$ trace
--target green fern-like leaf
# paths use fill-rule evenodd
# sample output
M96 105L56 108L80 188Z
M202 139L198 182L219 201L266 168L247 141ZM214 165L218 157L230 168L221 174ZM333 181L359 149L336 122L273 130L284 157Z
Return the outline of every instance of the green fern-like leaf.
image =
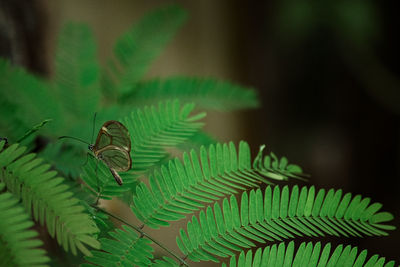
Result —
M375 255L374 255L367 260L367 251L365 250L359 252L357 247L339 245L333 250L329 243L322 248L320 242L314 244L311 242L308 243L302 242L295 252L293 241L286 246L283 242L278 245L267 246L263 249L259 248L253 253L251 249L247 253L241 252L238 258L235 256L231 257L228 267L240 267L251 266L255 267L268 266L298 266L311 267L340 266L345 267L374 266L391 267L395 266L395 261L390 261L386 262L385 258ZM225 262L222 266L226 267Z
M141 79L149 67L154 58L158 56L186 19L186 12L180 7L176 5L170 5L152 11L136 24L125 34L118 39L114 47L114 53L116 60L109 63L109 73L112 76L105 76L107 89L105 90L109 92L113 90L122 93L128 92L133 86L137 82Z
M57 239L58 243L63 246L65 252L70 250L73 254L77 254L77 249L87 255L91 254L85 245L97 248L99 245L97 240L92 237L98 230L94 223L88 215L83 212L85 208L79 204L79 200L73 197L67 185L63 184L63 178L56 176L56 171L49 171L50 165L42 163L42 159L35 157L35 154L28 154L24 155L25 147L19 147L17 143L0 152L0 166L3 170L0 178L7 185L7 190L14 194L14 196L21 200L28 213L37 221L42 225L46 224L49 235ZM3 145L3 141L0 146L0 151Z
M279 180L286 180L289 178L293 178L303 180L307 177L309 177L309 175L303 173L302 169L300 166L293 164L289 164L287 158L283 156L280 160L272 151L269 155L263 156L263 152L265 148L265 145L261 145L259 152L255 159L253 163L253 167L258 170L259 173L263 175L272 179Z
M84 205L91 216L95 222L100 231L97 235L97 239L105 237L107 237L109 232L116 228L115 227L109 216L101 211L89 205L90 201L89 203L85 202L81 203Z
M0 58L0 90L2 97L0 108L1 113L3 118L1 123L2 129L10 129L6 133L9 138L16 140L34 125L41 121L51 118L57 118L61 117L61 110L56 98L52 93L47 84L39 78L27 72L23 69L17 66L13 66L7 61ZM54 122L46 128L57 129L58 124Z
M193 149L190 153L190 157L187 153L183 153L183 163L180 159L171 160L167 165L162 167L160 171L155 171L149 178L150 187L143 183L138 186L133 201L132 209L136 215L142 222L151 227L156 228L169 225L168 221L173 221L183 219L185 214L189 214L203 207L203 203L211 203L221 198L225 195L238 193L238 190L244 190L248 187L258 187L260 183L271 183L257 172L257 169L252 168L250 150L248 144L242 141L239 145L238 153L233 143L225 144L218 144L209 146L208 150L203 146L200 150L200 156Z
M67 177L71 177L74 179L80 175L81 169L80 167L84 162L86 155L83 151L82 147L79 147L76 145L71 144L67 146L63 145L60 141L56 143L50 143L41 151L40 156L50 163L60 172Z
M136 182L135 177L131 175L127 176L122 176L122 173L120 174L123 180L123 186L118 185L112 175L109 168L101 161L97 159L92 156L90 156L87 163L81 176L82 180L91 188L90 192L97 198L110 200L113 197L120 197L124 193L128 191L132 187L131 184Z
M64 26L60 34L56 53L55 64L54 90L60 100L67 116L65 123L68 123L67 118L72 116L75 120L82 118L90 118L98 108L100 98L99 75L99 66L97 59L96 45L92 35L91 31L87 25L75 23L69 23Z
M178 267L183 265L177 263L176 261L171 258L164 256L162 258L158 258L154 259L151 266L154 267Z
M174 77L173 78L149 80L137 83L128 94L123 95L119 101L123 104L132 104L136 106L144 105L172 98L177 98L184 102L193 102L197 105L203 108L217 110L231 110L245 108L253 108L258 106L258 100L254 89L247 88L230 83L210 78Z
M196 133L203 124L197 121L206 114L200 113L193 115L190 114L194 106L193 104L180 105L179 101L169 101L165 102L160 102L158 109L153 106L133 111L130 116L122 120L129 131L131 136L131 148L132 168L129 172L120 174L124 181L124 186L120 186L116 184L112 176L108 167L98 160L91 157L84 169L82 176L83 181L91 188L93 193L104 199L110 199L114 196L120 196L125 192L132 188L131 184L135 183L139 176L153 167L166 157L167 153L166 148L172 147L183 142Z
M222 257L232 256L234 251L239 251L243 248L255 247L255 242L265 243L267 241L273 241L291 238L298 236L324 236L325 234L338 236L387 235L386 230L391 230L396 227L384 224L393 219L392 215L386 212L378 212L382 205L378 203L370 204L370 198L363 198L359 195L352 197L350 193L343 195L341 190L329 190L326 194L324 189L315 192L314 187L304 187L300 190L296 185L290 194L287 185L281 190L277 185L273 190L269 185L265 191L264 198L260 189L250 191L249 195L244 191L241 198L240 209L235 196L231 196L230 201L225 197L222 207L217 202L213 209L209 206L205 212L201 211L198 218L193 216L192 221L187 224L187 234L182 228L177 243L182 252L194 261L207 260L218 261L214 255Z
M4 119L0 120L0 127L2 130L2 135L7 136L10 140L14 139L15 140L24 133L27 129L26 123L15 115L19 112L19 107L14 103L10 103L6 97L2 97L0 99L0 113ZM0 87L0 90L3 96L4 92L1 90L6 87ZM1 58L0 60L0 66L1 64Z
M33 138L35 137L35 133L38 131L45 125L49 122L53 120L51 119L47 119L34 126L29 130L15 142L18 143L28 143L32 142Z
M37 239L38 233L35 231L29 229L35 224L29 219L29 215L24 211L23 207L18 204L18 199L8 192L0 193L0 266L31 266L33 267L46 266L50 259L46 256L46 251L40 248L43 242ZM0 191L3 191L5 185L0 182Z
M138 235L134 230L123 224L123 230L119 229L108 233L113 238L104 238L100 239L102 251L92 251L93 256L84 258L90 263L81 265L81 267L90 266L130 266L147 266L151 265L153 257L153 249L150 245L151 241Z
M191 113L194 108L194 104L189 104L181 105L178 100L172 101L160 102L157 108L153 106L147 107L132 112L131 116L125 118L123 121L131 134L132 142L131 156L132 158L132 171L136 173L146 171L160 160L165 157L167 153L165 149L173 147L185 141L192 136L203 126L202 122L197 121L204 117L206 113L198 113L192 116Z

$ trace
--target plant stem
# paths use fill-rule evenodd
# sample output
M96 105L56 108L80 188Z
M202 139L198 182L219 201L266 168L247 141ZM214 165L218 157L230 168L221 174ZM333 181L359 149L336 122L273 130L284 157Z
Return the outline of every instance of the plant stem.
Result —
M102 212L112 217L129 226L138 232L143 236L147 238L163 249L168 253L171 255L181 263L181 265L188 266L189 266L184 259L183 259L170 250L160 242L153 238L142 230L136 226L130 223L118 216L108 212L106 210L94 205L90 205L97 210Z

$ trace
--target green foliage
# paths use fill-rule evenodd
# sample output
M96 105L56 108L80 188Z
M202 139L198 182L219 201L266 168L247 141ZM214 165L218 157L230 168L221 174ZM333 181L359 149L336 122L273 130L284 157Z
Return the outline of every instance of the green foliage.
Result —
M110 61L108 71L113 76L106 76L107 86L105 88L108 92L115 91L120 93L124 93L130 91L134 84L141 80L149 67L153 59L157 57L186 19L186 11L180 7L175 5L165 6L151 12L118 39L114 46L114 52L115 60Z
M80 166L84 163L87 152L83 152L82 147L79 147L75 144L64 145L61 141L56 143L50 143L41 151L40 155L59 171L68 177L71 177L74 181L80 174L81 170Z
M102 251L92 251L93 257L86 257L86 260L93 264L83 264L82 267L89 266L147 266L151 265L153 257L153 249L150 245L151 241L138 235L133 229L123 224L122 229L116 229L116 230L108 233L113 238L104 238L100 239Z
M82 178L94 194L103 199L110 199L114 196L120 196L133 187L129 184L133 184L140 175L147 172L168 155L166 148L173 147L183 142L196 133L203 123L197 121L205 115L205 113L200 113L193 115L190 114L195 105L190 104L180 105L179 101L172 101L160 102L157 108L153 106L136 110L122 120L130 133L135 133L134 137L131 141L131 148L132 168L125 177L124 182L127 182L126 186L121 187L116 184L108 168L102 163L92 157L88 160L88 164L85 166Z
M301 167L297 165L288 163L288 160L285 156L280 159L272 152L268 156L263 157L263 150L265 149L265 145L261 145L259 152L255 159L253 163L253 168L258 170L259 173L263 175L272 179L279 180L286 180L289 178L294 178L302 180L309 175L303 173Z
M53 80L53 89L58 99L62 99L62 103L66 121L78 121L79 117L86 118L90 118L99 107L100 96L100 92L99 88L100 84L99 66L97 58L96 44L91 31L88 26L75 23L70 23L65 25L60 34L55 59L55 74Z
M151 266L156 267L177 267L182 265L177 264L174 260L168 257L164 256L162 258L158 258L153 260L153 262Z
M54 62L55 74L52 80L48 82L28 73L21 68L12 65L0 58L0 92L4 98L0 99L0 111L3 119L0 123L0 127L5 130L4 134L12 141L23 135L31 126L46 119L55 119L42 133L53 141L56 136L66 135L73 136L89 141L92 132L91 119L97 110L99 121L114 120L125 117L138 107L143 107L145 103L150 106L172 99L179 99L183 102L198 103L212 109L228 110L254 107L257 101L253 90L232 84L211 79L206 80L187 78L157 80L165 90L151 90L147 86L155 83L141 80L153 61L162 51L186 19L186 13L180 6L170 5L155 10L143 18L117 40L114 47L114 58L110 60L106 71L102 72L96 56L96 47L92 32L86 25L75 23L66 24L60 34ZM59 167L65 175L75 177L79 174L80 168L75 164L77 152L71 145L83 150L80 145L71 144L68 148L51 145L50 150L44 150L42 157ZM179 92L183 90L191 93L191 97ZM174 92L168 91L171 86L175 87Z
M357 266L380 266L391 267L396 266L394 262L390 261L385 264L385 258L374 255L367 260L367 251L364 250L359 253L357 247L339 245L333 251L329 243L322 248L320 242L314 244L310 242L308 243L302 242L295 253L294 248L294 242L289 242L287 246L283 243L276 245L268 246L263 249L259 248L253 253L250 249L246 254L242 251L236 260L236 256L231 257L229 264L230 267L243 266L251 266L255 267L262 266L305 266L309 267L318 266L322 267L329 266L341 266L346 267ZM226 267L226 264L221 265Z
M164 256L161 258L155 258L153 254L154 250L151 246L152 242L144 237L139 235L130 227L126 225L122 225L122 229L117 229L108 233L109 237L100 239L102 251L93 251L93 256L84 258L89 262L81 265L81 267L98 266L155 266L164 267L179 266L176 261L168 257Z
M8 192L0 193L0 252L1 266L30 266L34 267L45 266L49 261L45 250L38 248L42 245L42 241L39 240L37 231L30 230L34 223L30 220L28 215L20 204L18 204L18 199ZM5 185L0 182L0 191L3 191Z
M165 79L154 79L137 83L133 89L129 93L122 96L119 102L125 105L129 104L142 105L171 98L178 98L182 101L195 103L201 107L213 110L231 110L243 108L258 107L258 100L255 91L252 89L246 88L226 82L210 78L180 77L173 77Z
M187 234L182 228L177 243L182 252L194 261L206 260L219 261L215 256L225 257L234 255L232 251L239 251L243 248L256 247L255 242L264 243L268 241L274 241L302 236L318 236L331 235L340 236L387 235L386 230L392 230L396 227L384 224L393 219L392 215L386 212L378 212L382 205L378 203L369 204L370 198L363 198L359 195L352 197L350 193L343 195L341 190L329 190L326 194L324 188L315 193L314 187L299 189L296 185L289 194L289 189L286 185L281 191L277 185L273 190L269 185L263 194L260 189L250 191L250 193L244 192L241 197L240 208L235 196L223 200L222 209L218 202L214 204L214 208L208 207L205 211L201 211L198 217L193 216L192 221L187 224Z
M124 121L126 126L130 132L135 134L132 143L131 155L133 164L132 169L133 172L141 172L146 171L166 155L165 148L173 147L183 142L196 133L203 125L199 120L205 116L204 112L193 115L190 114L194 108L193 104L180 105L179 100L172 101L160 102L157 108L153 106L147 107L143 109L139 109L131 113L130 117L125 117Z
M58 243L63 247L65 251L70 251L74 254L79 250L85 254L89 255L90 253L86 247L88 245L95 248L99 247L98 241L91 236L98 231L94 223L84 211L84 207L79 205L78 201L69 190L69 187L63 184L63 178L56 176L56 171L48 171L51 165L42 163L42 159L36 158L35 154L23 154L26 149L15 144L3 150L0 154L0 168L2 168L1 180L6 186L7 190L13 194L17 199L21 200L28 214L29 214L42 225L46 224L47 230L51 237L56 238ZM3 148L4 142L0 142L0 152Z
M35 220L67 252L77 255L79 250L88 262L85 266L149 266L177 266L185 263L184 259L218 261L220 257L232 256L230 264L241 266L278 265L284 261L306 266L325 261L331 265L358 266L383 266L385 259L373 256L366 262L366 252L357 253L357 248L339 246L330 254L330 247L302 243L295 254L293 243L276 245L280 240L299 237L387 235L394 227L385 224L393 218L390 213L380 211L381 203L370 204L370 199L343 194L341 190L316 191L314 187L271 187L272 182L284 183L292 178L302 180L307 177L300 166L289 163L286 157L278 158L274 153L264 156L262 147L253 161L248 144L242 141L237 148L233 143L222 144L201 130L204 111L193 111L196 105L201 108L227 111L259 106L255 90L212 78L175 77L144 80L147 70L186 20L186 12L176 4L154 10L143 18L117 40L114 46L114 55L105 68L99 65L94 37L87 25L74 23L66 24L60 34L54 62L55 73L50 82L35 76L0 58L0 120L1 137L7 137L10 143L6 149L4 140L0 143L0 264L23 266L43 266L49 261L36 232L29 229ZM122 186L117 185L108 167L100 160L90 156L84 166L88 146L73 142L54 142L56 137L68 135L89 142L91 136L98 128L92 128L92 118L96 111L99 125L108 120L119 120L128 128L131 138L132 170L120 173L124 182ZM185 255L180 258L147 234L145 227L158 228L197 213L187 225L187 231L182 229L176 243ZM136 217L144 223L140 229L132 225L116 229L110 218L116 218L127 225L123 220L100 208L97 199L110 200L116 196L129 204ZM150 245L162 247L169 255L157 257ZM263 250L259 249L254 253L248 249L267 242L272 245ZM25 151L38 151L43 159ZM58 176L57 171L67 175L68 180ZM28 147L21 146L18 141L23 141ZM241 194L241 202L234 195ZM52 263L62 262L61 257ZM52 122L42 127L51 118ZM393 266L393 261L384 266ZM171 155L181 156L171 159Z
M92 156L89 156L88 161L85 167L81 177L85 184L90 187L89 193L93 194L97 198L110 200L113 197L120 197L131 188L131 184L135 183L135 178L131 176L128 176L127 179L123 178L124 186L119 186L115 181L108 167L102 162Z
M47 119L36 125L31 129L25 133L22 137L17 140L17 143L22 143L28 139L31 139L34 134L38 131L46 124L51 121L52 121L51 119Z
M7 131L5 133L11 141L14 141L30 129L30 125L34 125L43 120L53 118L61 118L61 112L56 98L49 89L48 84L37 77L28 73L21 68L9 65L11 64L0 57L0 90L2 97L0 109L2 116L1 127Z
M247 142L240 142L238 151L233 143L210 145L207 150L203 145L200 149L200 156L193 149L188 155L185 151L182 161L177 158L162 167L160 171L156 170L149 178L150 188L143 182L136 188L136 194L133 198L132 210L141 221L152 228L156 228L169 225L168 221L175 221L185 218L185 214L189 214L204 207L203 203L211 203L216 201L226 195L238 193L239 190L244 190L249 187L257 187L262 184L271 183L258 173L259 170L252 167L251 160L250 149Z

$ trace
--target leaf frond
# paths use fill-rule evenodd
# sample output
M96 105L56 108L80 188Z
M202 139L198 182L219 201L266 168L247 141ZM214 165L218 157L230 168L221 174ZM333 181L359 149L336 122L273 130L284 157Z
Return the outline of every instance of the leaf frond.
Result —
M38 131L46 124L51 121L53 120L51 119L48 119L44 120L40 123L34 126L29 130L21 137L16 141L16 143L20 143L25 141L33 135Z
M35 267L44 266L48 266L47 264L50 260L46 254L45 250L41 248L42 242L37 238L38 234L35 230L30 229L34 224L30 219L28 215L20 204L18 204L18 199L8 192L0 193L0 261L2 266L30 266ZM0 182L0 191L3 191L5 185Z
M137 180L138 177L156 165L168 155L166 149L182 143L192 136L202 127L203 123L197 121L206 114L202 113L191 115L191 111L195 106L192 104L180 105L179 101L174 101L160 102L158 108L154 106L144 108L133 111L130 116L122 120L131 134L131 147L132 169L126 173L121 172L120 174L124 181L124 186L120 186L116 184L112 176L108 167L100 161L91 157L85 167L81 178L89 185L93 193L104 199L110 199L114 196L121 196L124 192L128 191Z
M210 145L207 150L203 145L199 154L192 150L188 155L185 151L183 155L183 160L176 159L172 160L161 168L161 171L155 171L149 178L150 187L143 183L138 186L133 201L132 209L136 215L142 222L151 227L156 228L169 225L168 221L174 221L186 218L184 216L204 207L204 203L212 203L222 198L226 195L234 194L249 187L257 187L262 183L272 183L263 176L259 174L259 170L254 168L251 163L251 158L249 145L244 141L240 142L238 151L233 143Z
M58 243L63 246L65 251L70 251L75 255L78 249L85 254L90 253L86 246L99 247L98 241L92 237L98 230L91 218L84 211L85 208L79 204L79 200L75 198L67 185L63 184L63 178L57 177L55 171L49 171L50 165L42 163L42 159L36 158L35 154L24 154L26 147L21 147L17 144L14 144L0 152L0 167L2 170L1 180L6 184L7 190L13 194L16 198L20 199L27 212L37 221L42 225L46 225L48 233L51 237L56 238ZM0 149L1 151L4 142L0 142Z
M116 229L115 231L109 232L110 238L100 238L101 246L101 251L91 251L93 256L84 258L89 262L80 266L89 266L147 266L151 265L153 257L153 248L149 245L153 242L145 238L141 237L131 228L125 225L122 225L122 229Z
M59 37L55 60L54 90L64 109L67 117L72 117L75 119L90 118L98 108L100 98L99 73L99 65L97 61L97 56L96 45L91 30L87 25L76 23L68 23L63 27Z
M161 258L157 258L153 260L152 267L178 267L183 265L178 264L175 260L169 257L164 256Z
M232 195L229 202L225 197L221 208L219 203L214 204L214 208L208 207L206 211L201 211L198 217L193 216L192 220L187 225L187 233L181 228L180 235L177 239L177 243L182 252L194 261L206 260L219 261L215 256L225 257L232 256L234 251L239 251L243 248L255 247L255 242L265 243L269 241L273 242L300 236L316 237L328 235L339 236L376 236L387 235L386 230L392 230L396 227L384 224L394 218L391 214L379 211L382 205L378 203L370 204L370 198L363 198L359 195L353 196L349 193L343 195L342 190L330 190L326 191L322 189L316 192L314 187L302 187L294 186L291 193L286 185L284 188L268 186L265 190L264 195L260 189L244 192L241 197L240 208L236 197Z
M158 56L186 19L187 15L184 9L176 5L171 5L159 8L151 12L145 16L129 30L116 41L114 48L115 60L109 62L108 69L108 75L105 76L106 92L116 91L122 93L129 91L135 83L141 79L148 69L153 59Z
M60 142L50 143L40 152L40 157L44 158L48 162L52 164L57 170L67 177L72 177L72 179L76 179L79 175L81 171L81 165L84 163L86 155L82 147L75 145L71 144L65 145Z
M238 257L232 256L227 266L225 263L221 266L238 267L251 266L255 267L262 266L298 266L311 267L340 266L344 267L373 266L391 267L395 266L395 261L386 261L386 259L376 254L367 258L367 250L363 250L359 252L357 247L339 245L335 248L332 248L331 244L329 243L322 247L320 241L314 244L311 242L302 242L295 251L293 240L286 245L283 243L268 246L263 249L259 247L254 253L250 249L247 253L241 252Z
M139 173L147 170L167 155L166 148L170 148L182 143L195 134L204 124L198 121L204 117L205 113L190 114L194 108L194 104L187 104L181 105L177 99L173 101L164 101L159 103L158 108L154 106L149 106L142 109L138 109L132 112L131 115L123 120L125 125L131 134L132 144L131 152L132 162L132 172Z
M28 130L39 121L42 121L49 118L57 118L61 117L61 111L55 95L49 90L49 86L46 82L35 76L27 72L22 67L14 66L8 61L0 58L0 91L2 96L0 110L3 119L0 125L4 129L8 129L7 136L11 139L17 140L20 137ZM56 129L54 124L49 127Z
M259 105L256 93L253 89L240 86L232 83L211 78L181 77L173 77L171 78L150 80L137 83L129 92L120 98L121 104L140 106L172 98L176 98L183 102L193 102L198 106L206 109L227 111L246 108L255 108Z
M123 180L123 186L118 185L114 179L109 168L101 161L92 156L89 156L87 163L83 169L83 173L81 175L82 180L90 187L90 191L95 197L99 197L101 199L111 200L113 196L114 197L121 197L125 192L129 191L132 186L136 181L135 176L129 175L123 177L121 172L120 174Z
M287 157L281 157L280 159L272 152L268 155L263 156L263 152L265 148L265 145L262 145L260 148L258 153L253 163L253 167L258 170L259 173L265 176L275 180L286 180L289 178L293 178L301 180L306 180L310 175L303 173L302 169L300 166L293 164L289 164Z

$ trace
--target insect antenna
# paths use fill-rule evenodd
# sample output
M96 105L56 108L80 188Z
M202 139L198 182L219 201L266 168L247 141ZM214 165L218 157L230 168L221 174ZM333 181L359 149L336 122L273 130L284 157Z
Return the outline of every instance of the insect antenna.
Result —
M58 138L58 140L68 138L73 139L79 141L88 145L90 145L89 143L79 138L74 137L70 136L62 136Z
M93 123L92 132L91 143L93 143L94 134L95 128L95 124L96 120L97 112L94 113Z

